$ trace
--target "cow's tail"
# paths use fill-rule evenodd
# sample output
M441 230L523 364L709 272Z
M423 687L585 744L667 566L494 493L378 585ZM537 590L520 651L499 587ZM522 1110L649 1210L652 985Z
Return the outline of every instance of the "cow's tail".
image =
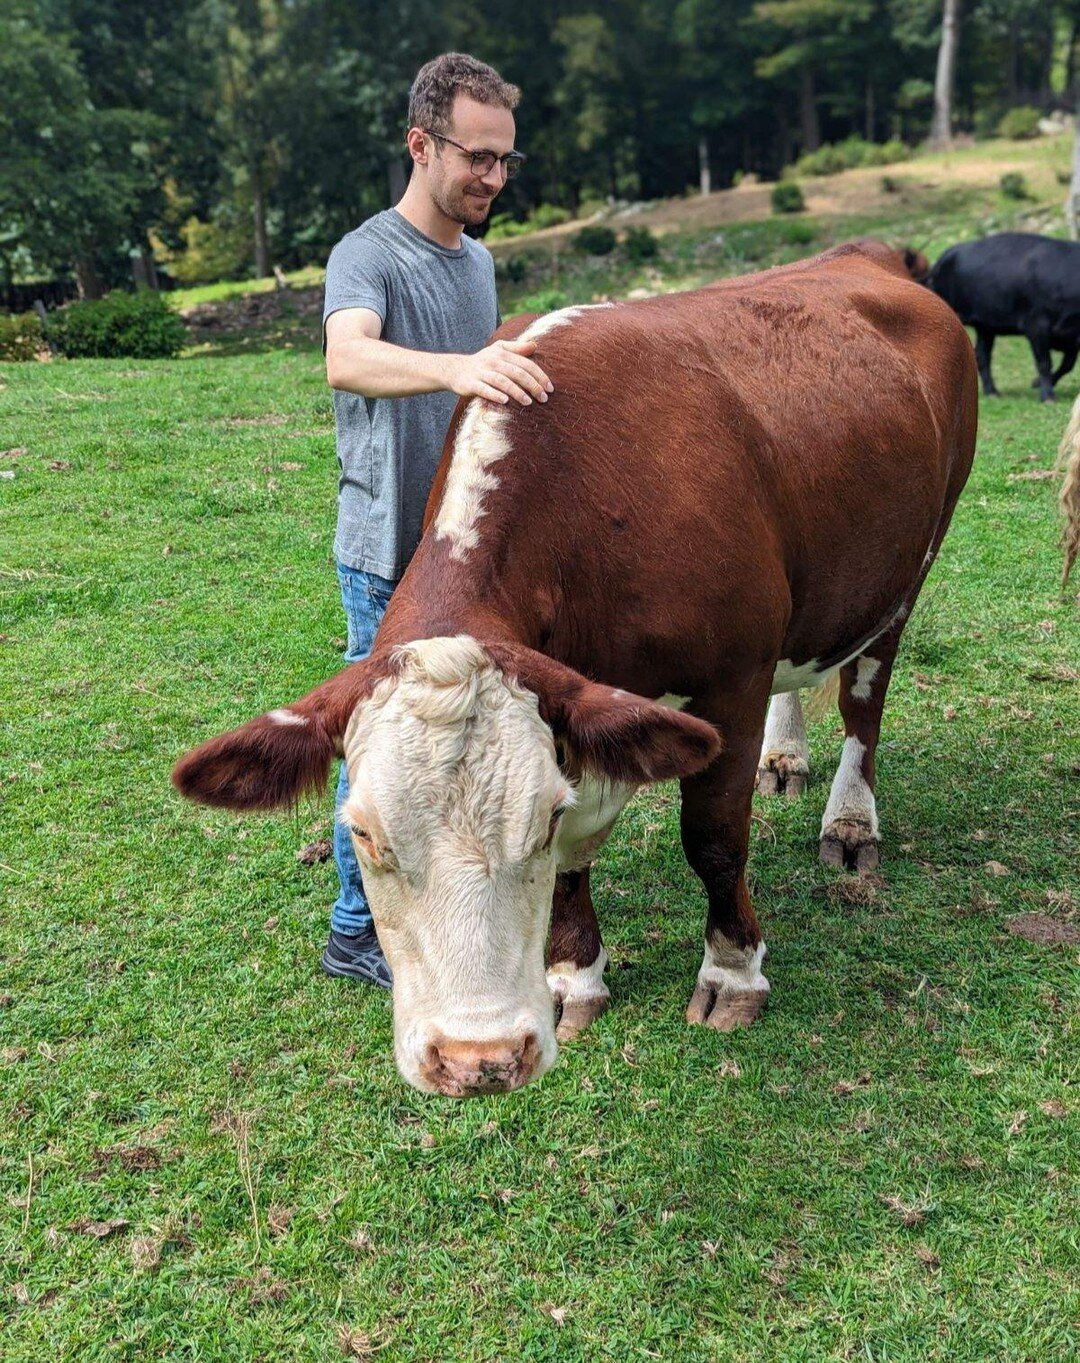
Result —
M804 705L804 714L807 720L815 723L826 717L838 702L840 691L840 673L838 668L822 682L812 689L806 697Z
M1080 551L1080 396L1075 401L1059 450L1056 467L1063 475L1059 502L1064 518L1062 545L1064 556L1062 590L1066 587L1073 566Z

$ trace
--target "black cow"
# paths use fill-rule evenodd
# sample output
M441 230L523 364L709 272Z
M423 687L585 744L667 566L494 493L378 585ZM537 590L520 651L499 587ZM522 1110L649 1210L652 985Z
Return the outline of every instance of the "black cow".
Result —
M934 265L927 282L976 333L976 358L986 396L998 396L989 365L996 335L1023 335L1029 340L1039 374L1035 382L1044 401L1054 400L1054 384L1073 369L1080 346L1080 244L1024 233L1003 233L949 248ZM1051 350L1064 352L1060 367L1053 371Z

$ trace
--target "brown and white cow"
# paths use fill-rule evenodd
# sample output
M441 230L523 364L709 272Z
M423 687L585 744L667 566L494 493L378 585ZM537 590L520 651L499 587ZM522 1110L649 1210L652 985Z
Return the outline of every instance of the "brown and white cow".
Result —
M556 392L544 406L461 403L453 419L419 550L392 598L372 654L297 701L204 744L177 764L175 782L188 797L238 809L273 808L324 782L336 753L347 758L352 793L342 813L353 833L380 938L394 972L395 1054L402 1074L418 1088L453 1095L514 1089L547 1070L557 1054L553 997L562 1001L559 1039L576 1032L605 1008L604 951L589 891L589 866L633 790L649 781L682 779L682 844L709 897L705 949L687 1019L723 1030L752 1021L766 1001L765 948L745 881L752 789L797 791L806 780L807 748L796 690L837 673L846 740L820 835L824 859L863 870L876 862L879 839L873 761L886 689L902 628L944 534L973 459L977 376L967 335L949 307L909 278L901 256L868 241L797 264L676 296L563 310L526 325Z

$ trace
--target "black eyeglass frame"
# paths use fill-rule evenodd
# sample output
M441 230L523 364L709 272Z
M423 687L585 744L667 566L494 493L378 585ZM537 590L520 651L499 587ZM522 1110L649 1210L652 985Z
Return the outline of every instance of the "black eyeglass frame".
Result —
M514 149L500 157L491 151L475 151L432 129L422 128L421 131L426 135L447 143L471 158L471 169L474 176L482 177L490 173L496 163L502 164L506 180L514 178L526 160L525 154Z

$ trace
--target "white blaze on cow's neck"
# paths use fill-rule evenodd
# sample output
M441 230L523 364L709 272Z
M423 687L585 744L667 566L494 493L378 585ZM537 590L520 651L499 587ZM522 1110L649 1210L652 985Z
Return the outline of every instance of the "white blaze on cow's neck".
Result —
M450 539L452 558L462 559L479 541L478 523L484 512L484 497L500 485L492 468L511 451L508 424L516 404L512 398L506 406L497 406L483 399L474 398L469 403L456 433L453 452L444 491L434 523L435 539ZM550 313L530 324L518 339L536 340L558 327L566 325L587 308L614 307L611 303L566 308Z

